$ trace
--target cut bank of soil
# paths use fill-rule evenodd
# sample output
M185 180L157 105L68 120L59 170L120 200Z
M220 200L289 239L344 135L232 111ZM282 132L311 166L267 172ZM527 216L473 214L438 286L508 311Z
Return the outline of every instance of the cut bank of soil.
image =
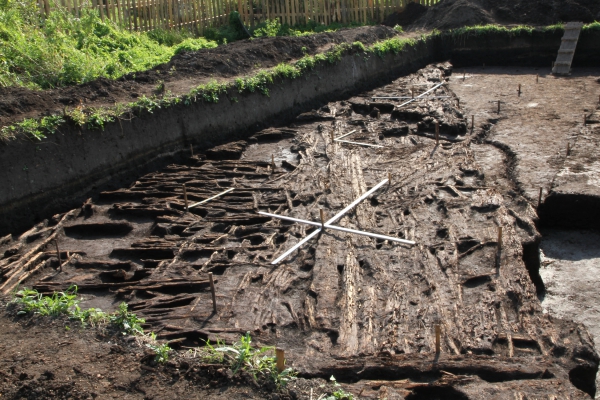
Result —
M562 0L558 1L538 0L442 0L441 2L431 7L410 4L403 12L391 14L383 24L393 27L398 24L409 30L451 29L466 26L492 24L525 24L537 26L550 25L561 22L578 21L589 23L600 19L600 2L593 0Z
M185 94L195 87L213 80L221 82L254 73L258 70L273 67L280 63L296 60L307 54L314 54L326 51L336 44L360 41L366 45L397 35L394 30L383 26L368 26L352 29L344 29L331 33L324 33L300 37L281 37L249 39L238 41L212 49L205 49L194 52L188 52L175 56L171 61L144 72L131 73L117 80L110 80L101 78L85 84L43 91L37 91L16 87L0 87L0 127L27 119L53 114L61 114L67 107L71 109L81 105L87 108L91 107L112 106L117 103L129 103L144 95L148 97L155 95L159 82L164 82L164 90L176 95Z
M100 198L33 228L18 238L4 238L0 249L4 257L0 262L7 292L19 281L47 293L76 284L86 299L83 305L108 310L125 300L163 340L178 340L179 345L196 346L204 339L234 341L249 330L255 342L284 347L290 364L306 377L336 377L360 398L434 398L442 393L459 398L502 398L550 396L584 398L594 393L598 359L587 331L581 325L545 316L536 295L534 262L526 256L539 241L533 206L521 193L511 173L511 158L491 143L479 143L481 129L469 134L467 116L448 86L438 87L429 97L399 108L404 99L372 101L372 97L409 96L412 88L422 91L450 78L450 64L427 68L375 90L299 116L291 126L264 130L249 140L227 144L190 159L187 165L176 165L140 178L128 188L103 193ZM311 231L305 225L277 221L256 212L264 211L318 221L320 208L330 217L391 173L392 181L337 222L342 226L416 241L418 245L408 246L327 230L276 266L269 263ZM234 186L236 190L185 213L182 184L186 182L188 201L196 202ZM49 245L54 238L59 238L62 259L67 261L59 273L51 269L58 263ZM332 141L333 137L356 130L349 140L383 146L379 149ZM216 277L217 312L213 314L207 272ZM442 325L441 352L436 355L434 324ZM501 252L497 239L498 225L503 228ZM436 143L436 122L441 142Z

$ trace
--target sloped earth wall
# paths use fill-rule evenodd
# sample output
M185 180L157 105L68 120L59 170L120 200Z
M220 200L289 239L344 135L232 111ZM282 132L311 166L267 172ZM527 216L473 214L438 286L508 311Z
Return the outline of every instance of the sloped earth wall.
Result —
M550 65L556 55L562 33L536 32L529 36L514 37L503 34L425 41L397 55L389 55L382 58L358 53L346 56L337 64L320 67L310 74L299 79L280 82L272 88L268 97L259 94L241 95L232 92L223 97L218 104L197 104L156 111L132 120L109 124L103 132L81 130L72 126L40 142L19 140L0 147L0 216L0 235L21 231L58 211L73 207L103 190L122 186L141 174L156 169L180 158L182 154L189 154L191 144L197 151L238 138L247 137L262 127L289 122L293 116L329 101L343 98L389 81L435 61L450 60L458 67L469 65ZM600 34L592 33L580 39L574 66L600 65Z

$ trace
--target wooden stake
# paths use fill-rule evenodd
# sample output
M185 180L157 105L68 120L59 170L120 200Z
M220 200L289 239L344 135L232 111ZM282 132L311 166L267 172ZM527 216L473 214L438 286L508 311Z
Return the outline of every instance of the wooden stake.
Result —
M276 167L274 159L274 155L272 155L272 161L271 166L272 164L272 168L274 171Z
M474 130L474 115L472 115L471 124L471 132L475 131Z
M191 157L195 156L194 155L193 149L193 145L191 143L190 146Z
M436 346L436 354L439 354L441 350L441 344L440 346L441 336L441 327L439 324L435 324Z
M536 84L539 84L539 74L537 74L536 77Z
M211 291L212 296L213 308L214 313L217 313L217 309L216 296L214 282L213 277L213 273L211 272L208 273Z
M57 255L58 260L59 262L59 271L63 272L62 271L62 262L59 247L58 243L58 239L55 240L55 244Z
M332 129L330 132L330 137L333 144L334 141L334 133Z
M541 205L543 190L544 189L540 187L539 193L538 204L537 208L539 209Z
M388 183L391 187L392 177L391 172L388 172Z
M324 228L325 222L324 213L322 209L320 209L320 213L321 225L324 230Z
M587 118L585 114L584 113L583 122L583 126L585 127L587 123Z
M568 142L567 145L566 156L569 156L570 154L570 142Z
M520 97L521 93L521 84L519 84L518 87L518 97Z
M411 99L414 99L414 88L411 88Z
M285 367L285 354L283 349L277 348L276 351L276 364L278 373L280 373L284 371Z
M460 98L457 98L457 108L461 107L460 106Z
M436 122L435 129L435 133L436 145L439 144L439 122Z
M497 238L498 244L498 250L501 250L502 246L502 239L503 241L502 233L503 229L500 225L500 227L498 227L498 240Z
M466 71L463 71L463 81L465 81L466 77Z
M500 112L500 100L498 100L498 115Z
M185 210L188 211L188 202L187 195L186 184L183 184L183 190L184 198Z

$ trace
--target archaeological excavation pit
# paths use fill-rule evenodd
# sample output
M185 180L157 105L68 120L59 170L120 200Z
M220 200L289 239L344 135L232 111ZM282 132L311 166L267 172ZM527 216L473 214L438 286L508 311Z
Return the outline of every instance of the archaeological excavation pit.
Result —
M549 66L469 66L461 52L456 61L435 63L347 95L316 103L284 121L214 146L181 146L173 164L136 175L120 188L101 189L79 207L47 217L21 234L5 236L0 244L1 289L6 296L22 285L49 294L77 286L83 306L113 310L123 301L146 322L144 327L182 352L218 338L230 344L249 331L254 342L284 349L287 361L305 379L334 377L357 398L419 399L540 398L591 398L596 394L598 322L582 313L597 290L574 278L559 284L561 269L595 275L600 267L598 235L600 180L597 154L600 131L600 68L575 68L569 77L552 76ZM395 238L400 242L330 228L326 222L377 185L377 189L333 222L333 226ZM209 273L214 281L216 301L213 305ZM580 290L591 291L586 300L577 299ZM307 223L277 218L272 215L313 222ZM575 302L568 307L557 295ZM279 259L303 240L303 245Z

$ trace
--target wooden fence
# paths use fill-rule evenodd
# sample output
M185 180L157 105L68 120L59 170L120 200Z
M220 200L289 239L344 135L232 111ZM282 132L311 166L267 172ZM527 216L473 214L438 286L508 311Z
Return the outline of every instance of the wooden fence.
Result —
M148 31L159 28L170 29L194 28L201 32L208 27L217 27L228 23L229 13L235 10L239 12L243 22L252 27L265 20L279 19L281 23L290 25L305 24L313 21L319 24L328 24L336 22L347 24L352 22L367 23L372 22L379 23L392 12L403 9L409 2L416 2L429 7L441 0L38 0L40 11L46 15L53 10L61 8L80 16L82 9L97 9L102 19L109 19L116 23L133 31Z

